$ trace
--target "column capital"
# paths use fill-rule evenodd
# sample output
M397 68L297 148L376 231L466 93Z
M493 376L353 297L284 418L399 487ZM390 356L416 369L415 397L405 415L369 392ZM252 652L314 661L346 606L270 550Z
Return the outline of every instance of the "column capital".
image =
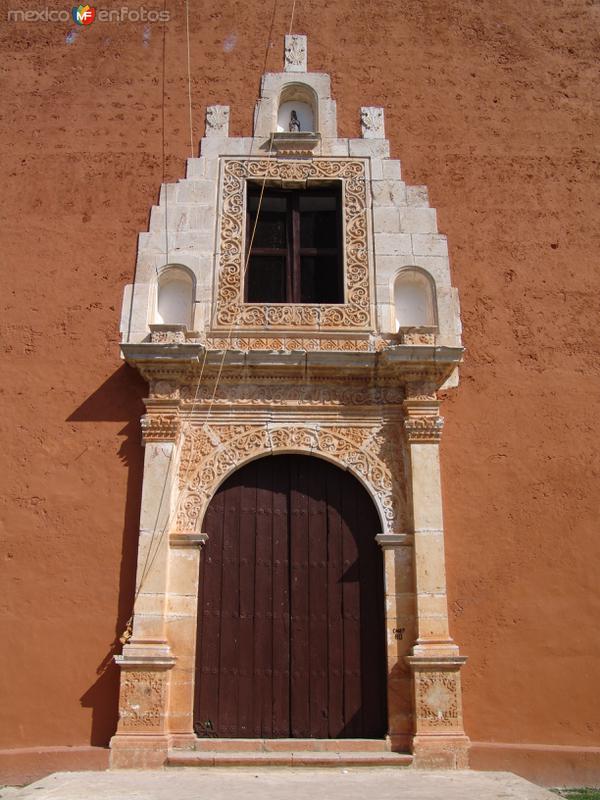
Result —
M407 546L412 547L414 544L414 536L409 533L381 533L376 535L375 539L382 549L391 549L403 546Z
M444 422L444 418L439 416L407 416L404 420L404 432L406 440L409 444L440 444Z
M208 542L209 538L208 533L197 532L191 531L193 532L179 532L171 533L169 537L169 543L171 547L187 548L192 547L197 547L201 548Z
M114 655L114 661L122 670L141 671L162 671L171 669L176 661L167 642L161 641L131 639L129 643L124 646L122 655Z
M180 421L177 413L149 413L142 416L141 421L143 443L174 443L180 431Z
M462 656L458 655L416 655L406 656L405 660L412 670L429 671L455 671L461 668L467 661L467 656Z
M443 417L439 416L440 402L434 394L414 394L407 396L403 402L403 410L405 415L404 424L404 431L406 439L409 444L420 444L425 443L436 444L440 443L444 421Z

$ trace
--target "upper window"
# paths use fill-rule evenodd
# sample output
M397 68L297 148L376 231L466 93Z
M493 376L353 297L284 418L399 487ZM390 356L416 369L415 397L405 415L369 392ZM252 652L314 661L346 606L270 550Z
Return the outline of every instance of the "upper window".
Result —
M337 185L299 190L265 188L261 196L261 186L248 182L247 205L247 230L246 253L250 252L245 283L245 301L251 303L279 303L334 304L344 302L343 281L341 194Z

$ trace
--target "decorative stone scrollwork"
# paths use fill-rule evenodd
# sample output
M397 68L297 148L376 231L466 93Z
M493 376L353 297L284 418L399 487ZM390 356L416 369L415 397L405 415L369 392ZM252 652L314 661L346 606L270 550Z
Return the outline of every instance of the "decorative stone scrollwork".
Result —
M417 716L421 729L442 728L446 730L450 728L460 726L460 712L457 682L457 675L452 672L441 672L419 673L416 678Z
M152 442L173 441L177 438L180 428L180 422L178 418L175 414L147 414L142 417L141 422L143 439L145 443Z
M129 731L136 731L161 728L165 705L166 676L164 672L158 671L150 671L142 672L125 670L122 674L120 696L120 722L123 729Z
M363 162L356 160L337 161L316 159L310 162L293 162L270 159L229 160L225 161L221 223L221 240L216 309L214 323L216 328L280 328L341 330L348 329L370 330L372 326L370 304L369 267L367 231L365 168ZM291 304L256 304L243 302L244 243L244 192L247 179L258 179L296 181L338 179L342 181L345 224L345 303L325 305ZM364 345L352 344L352 349L369 349L366 341Z
M196 530L210 499L224 478L235 469L254 457L281 452L303 452L319 454L350 470L366 484L381 512L386 530L394 531L402 523L405 505L404 490L398 478L400 456L395 437L384 431L382 424L366 425L330 426L284 425L272 427L266 424L211 425L187 429L181 452L179 480L182 497L177 516L177 530Z
M433 443L437 444L440 442L445 418L437 416L422 416L420 417L410 417L404 420L404 429L406 438L409 443Z

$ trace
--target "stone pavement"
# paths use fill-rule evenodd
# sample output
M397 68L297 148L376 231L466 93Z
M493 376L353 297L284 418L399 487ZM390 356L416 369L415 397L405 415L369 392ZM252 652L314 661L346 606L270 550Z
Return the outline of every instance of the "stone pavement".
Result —
M56 773L22 789L0 789L0 798L15 800L139 800L289 800L420 800L556 800L556 795L510 773L465 771L418 771L408 768L258 768L172 768L150 771L136 771Z

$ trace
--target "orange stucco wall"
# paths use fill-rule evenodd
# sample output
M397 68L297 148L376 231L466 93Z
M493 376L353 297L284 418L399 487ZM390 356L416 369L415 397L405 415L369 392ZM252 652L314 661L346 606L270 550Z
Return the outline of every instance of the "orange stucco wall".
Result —
M388 136L409 183L427 184L442 232L448 234L454 283L460 292L467 351L461 385L445 402L446 428L442 446L452 633L470 660L463 673L466 730L474 741L590 747L600 742L598 543L598 317L599 85L596 72L600 5L584 0L477 0L335 1L297 0L294 31L309 34L309 68L331 73L341 136L357 136L360 105L384 105ZM118 357L118 322L123 285L133 278L137 233L143 230L162 181L182 178L189 145L184 3L167 2L173 18L166 26L140 24L5 23L8 3L0 2L2 104L0 248L3 351L2 393L2 682L0 748L106 745L116 726L117 674L109 659L131 610L142 459L138 419L146 386ZM231 104L231 135L249 135L261 73L282 66L282 40L289 24L292 2L246 2L190 3L193 112L196 150L206 103Z

